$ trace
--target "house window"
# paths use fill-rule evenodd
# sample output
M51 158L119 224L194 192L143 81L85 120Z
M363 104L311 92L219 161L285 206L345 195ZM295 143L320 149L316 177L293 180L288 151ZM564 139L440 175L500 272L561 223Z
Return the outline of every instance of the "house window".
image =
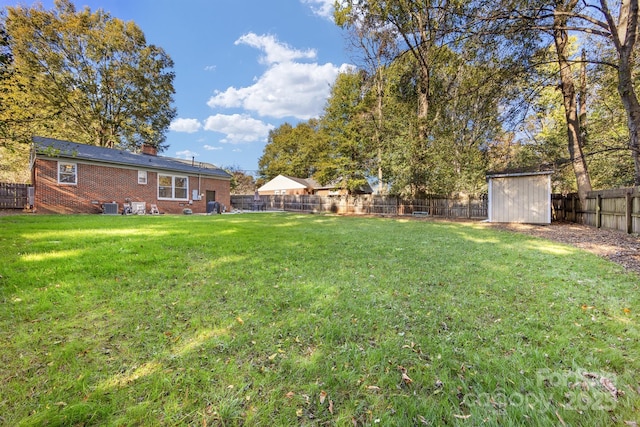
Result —
M138 173L138 184L142 184L146 185L147 183L147 171L139 170Z
M58 183L63 184L77 184L77 164L74 163L58 162Z
M188 190L188 177L180 176L164 175L160 174L158 177L158 199L172 199L187 200Z

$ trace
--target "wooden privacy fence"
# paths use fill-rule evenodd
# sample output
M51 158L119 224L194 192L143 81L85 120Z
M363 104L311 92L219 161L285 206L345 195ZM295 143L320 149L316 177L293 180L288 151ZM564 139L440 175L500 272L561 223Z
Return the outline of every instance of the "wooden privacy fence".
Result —
M577 194L559 195L555 193L552 197L554 219L570 221L600 228L614 229L630 233L640 233L640 187L594 191L589 192L586 199L585 206L582 206Z
M295 212L327 212L345 214L402 215L417 215L452 218L482 219L487 217L487 199L486 195L479 197L441 198L432 198L408 200L395 197L367 195L339 196L293 195L261 196L245 195L247 196L231 196L231 204L233 209L246 210L279 210Z
M23 209L31 204L29 198L29 192L31 187L27 184L0 183L0 209Z

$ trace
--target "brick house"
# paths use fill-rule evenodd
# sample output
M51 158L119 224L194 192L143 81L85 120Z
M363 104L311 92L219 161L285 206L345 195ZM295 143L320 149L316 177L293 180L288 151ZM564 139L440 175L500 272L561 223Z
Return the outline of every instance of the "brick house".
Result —
M186 207L194 213L207 213L207 202L214 201L230 208L230 174L210 164L204 164L156 155L155 147L145 146L140 154L119 150L34 136L31 165L32 183L34 188L33 201L34 210L39 213L103 213L107 205L111 214L115 203L120 214L125 203L133 203L135 207L150 211L151 205L156 205L160 213L181 214Z

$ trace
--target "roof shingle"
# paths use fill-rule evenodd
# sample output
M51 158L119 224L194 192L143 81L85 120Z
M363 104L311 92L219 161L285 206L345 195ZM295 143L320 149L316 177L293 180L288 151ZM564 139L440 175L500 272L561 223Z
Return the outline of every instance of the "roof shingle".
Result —
M196 162L192 165L182 160L168 157L134 153L122 150L101 147L42 137L34 137L33 140L37 154L47 157L55 157L90 161L115 165L122 165L192 174L205 175L223 179L231 179L230 175L220 168L209 166Z

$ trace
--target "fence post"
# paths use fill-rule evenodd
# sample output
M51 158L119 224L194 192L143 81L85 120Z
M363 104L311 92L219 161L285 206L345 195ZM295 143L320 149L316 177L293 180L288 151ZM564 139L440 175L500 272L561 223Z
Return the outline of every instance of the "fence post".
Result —
M625 196L626 200L626 210L625 214L626 218L626 229L628 234L631 234L633 231L633 219L632 215L633 207L633 198L631 192L627 192Z
M602 198L601 194L597 194L596 199L596 209L595 207L596 215L596 228L601 228L601 224L602 218L601 214L602 206Z

